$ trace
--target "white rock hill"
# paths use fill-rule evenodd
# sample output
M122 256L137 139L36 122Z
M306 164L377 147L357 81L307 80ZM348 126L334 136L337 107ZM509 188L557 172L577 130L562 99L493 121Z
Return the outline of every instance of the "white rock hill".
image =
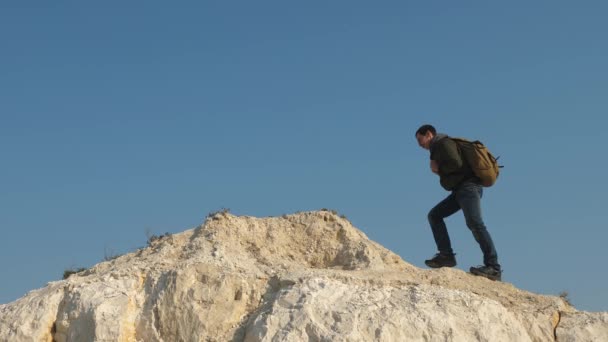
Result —
M0 306L0 341L166 341L501 341L608 341L608 313L593 313L577 311L558 297L540 295L520 290L509 284L473 276L457 269L423 270L406 263L395 254L370 240L347 220L329 211L318 211L268 218L238 217L228 213L215 214L199 227L156 240L149 247L97 265L61 281L50 282L45 288L32 291L17 301Z

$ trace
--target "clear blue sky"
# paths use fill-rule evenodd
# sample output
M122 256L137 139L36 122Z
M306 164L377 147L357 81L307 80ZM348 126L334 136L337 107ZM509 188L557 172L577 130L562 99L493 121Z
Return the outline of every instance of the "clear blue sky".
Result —
M582 310L608 311L608 273L605 265L608 236L606 131L608 108L608 4L604 1L406 1L329 1L122 1L3 1L0 5L0 229L1 303L6 303L61 277L65 268L93 266L106 255L126 253L146 244L146 233L182 232L200 224L209 212L226 207L237 215L272 216L327 207L340 211L369 236L419 268L436 250L426 218L428 210L447 195L428 168L428 152L417 147L413 132L423 123L433 123L442 133L482 140L506 165L496 185L484 192L484 219L494 239L507 282L536 293L555 294L567 290L573 303ZM481 263L481 253L459 212L447 221L461 269Z

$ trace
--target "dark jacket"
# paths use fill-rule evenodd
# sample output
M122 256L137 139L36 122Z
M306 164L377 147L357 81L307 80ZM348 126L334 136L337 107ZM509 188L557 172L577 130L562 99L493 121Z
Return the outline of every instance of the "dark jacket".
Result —
M430 159L435 160L438 164L439 169L440 183L445 190L452 191L461 184L468 180L474 181L478 181L468 163L463 159L459 149L457 143L444 134L438 134L431 140L430 149Z

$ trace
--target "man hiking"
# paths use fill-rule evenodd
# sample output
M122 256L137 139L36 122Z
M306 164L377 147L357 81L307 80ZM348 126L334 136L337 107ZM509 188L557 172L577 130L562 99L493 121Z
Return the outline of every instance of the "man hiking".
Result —
M457 143L445 134L437 133L435 128L431 125L423 125L417 130L415 135L419 145L423 148L430 151L430 168L434 173L439 175L441 187L452 193L430 210L428 218L439 253L432 258L425 261L426 265L432 268L449 267L455 267L456 261L444 219L462 209L465 218L466 224L479 244L483 253L484 265L470 268L472 274L481 276L494 280L501 280L501 267L498 262L497 255L492 239L482 219L480 202L483 192L483 188L473 170L464 159Z

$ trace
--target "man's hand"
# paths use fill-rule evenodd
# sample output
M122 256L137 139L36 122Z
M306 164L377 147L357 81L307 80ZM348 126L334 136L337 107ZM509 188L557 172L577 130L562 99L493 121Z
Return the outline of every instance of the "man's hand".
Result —
M438 174L439 170L438 164L437 161L433 160L431 160L430 163L430 167L433 173Z

